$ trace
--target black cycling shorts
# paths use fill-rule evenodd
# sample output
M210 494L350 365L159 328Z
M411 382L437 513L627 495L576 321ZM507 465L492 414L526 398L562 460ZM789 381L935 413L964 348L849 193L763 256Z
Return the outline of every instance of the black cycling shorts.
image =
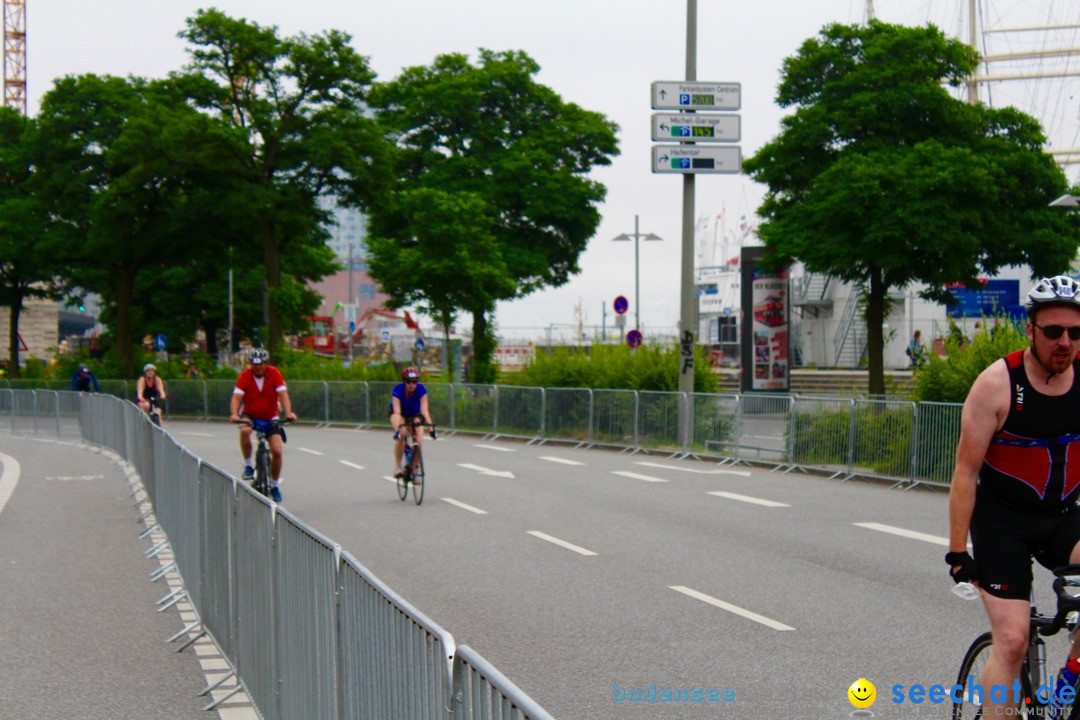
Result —
M1007 599L1029 599L1033 580L1031 561L1032 557L1045 567L1051 569L1068 565L1073 548L1080 542L1080 508L1072 505L1066 512L1050 514L1004 508L984 503L977 503L970 525L973 555L978 567L978 579L981 588L994 596Z

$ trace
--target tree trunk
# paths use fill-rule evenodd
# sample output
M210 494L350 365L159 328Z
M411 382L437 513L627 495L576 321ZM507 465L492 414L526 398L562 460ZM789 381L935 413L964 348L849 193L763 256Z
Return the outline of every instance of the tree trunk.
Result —
M21 375L18 355L19 347L19 335L18 330L23 301L25 295L21 288L13 288L13 297L9 312L9 372L14 378Z
M211 357L218 358L218 349L217 334L220 329L219 323L215 320L205 319L202 323L202 327L206 340L206 353Z
M453 383L454 379L453 368L454 370L452 349L450 343L450 329L449 324L443 323L444 337L445 365L447 369L447 374L448 382Z
M866 320L868 336L868 392L871 397L883 397L885 393L883 360L884 344L883 328L886 308L888 287L882 279L879 270L871 273L869 291L867 297L867 305Z
M270 351L272 360L275 358L283 343L283 323L276 305L276 295L281 285L281 251L278 245L276 234L276 229L268 213L262 212L260 219L262 229L266 283L268 296L266 321L267 327L267 336L264 342L265 347Z
M495 343L493 339L489 337L488 320L484 311L473 311L473 348L472 381L478 383L490 383L494 382L496 375L493 359Z

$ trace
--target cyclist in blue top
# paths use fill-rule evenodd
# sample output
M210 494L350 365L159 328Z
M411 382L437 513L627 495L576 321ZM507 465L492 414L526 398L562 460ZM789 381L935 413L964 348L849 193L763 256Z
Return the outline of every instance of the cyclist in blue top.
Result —
M399 476L403 473L402 462L404 451L404 437L401 433L401 426L405 424L411 425L406 432L412 432L417 445L422 447L423 429L418 423L432 424L428 403L427 389L419 381L419 370L414 367L406 367L401 374L402 382L393 388L391 402L391 427L395 428L394 441L395 476Z

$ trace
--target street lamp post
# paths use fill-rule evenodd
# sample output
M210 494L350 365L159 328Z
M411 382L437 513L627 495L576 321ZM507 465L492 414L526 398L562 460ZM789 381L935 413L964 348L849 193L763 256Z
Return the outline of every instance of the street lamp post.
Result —
M633 239L635 243L635 295L634 299L635 319L635 329L641 331L640 315L639 268L639 242L642 238L647 241L660 241L663 239L655 234L649 233L642 235L639 231L639 217L635 214L635 231L633 235L621 234L612 239L615 241L628 241Z

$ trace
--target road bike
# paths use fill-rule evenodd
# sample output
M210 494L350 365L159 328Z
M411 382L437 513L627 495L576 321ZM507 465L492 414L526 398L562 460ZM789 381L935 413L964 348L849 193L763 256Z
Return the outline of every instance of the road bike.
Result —
M1065 628L1071 641L1076 631L1080 606L1080 595L1068 593L1068 588L1080 589L1080 564L1054 569L1053 589L1057 599L1057 612L1053 615L1047 615L1038 611L1032 591L1028 651L1021 669L1020 680L1021 689L1019 709L1009 712L1012 717L1043 718L1046 707L1051 700L1046 689L1056 692L1056 673L1060 665L1052 662L1048 670L1044 637L1050 637ZM992 688L982 687L982 698L978 691L970 691L969 686L979 684L986 663L990 655L992 643L991 632L985 632L977 637L967 651L961 664L957 683L963 690L960 703L953 702L952 720L971 720L982 717L982 701ZM1059 716L1061 720L1080 720L1080 702L1074 702ZM1014 691L1010 685L1006 690L1008 702L1013 700Z
M157 396L152 396L148 398L149 408L148 414L152 422L159 427L162 425L161 412Z
M410 483L412 487L413 497L416 505L422 504L425 482L425 473L421 446L416 441L412 432L406 430L410 428L426 427L430 429L432 440L437 439L437 431L435 425L419 422L407 422L397 428L396 435L404 433L404 466L396 477L396 481L399 498L403 501L407 499Z
M271 463L272 457L267 438L274 431L285 427L289 424L289 420L272 420L261 427L245 415L239 422L252 428L256 439L256 448L254 464L254 476L252 480L253 489L267 497L271 496Z

